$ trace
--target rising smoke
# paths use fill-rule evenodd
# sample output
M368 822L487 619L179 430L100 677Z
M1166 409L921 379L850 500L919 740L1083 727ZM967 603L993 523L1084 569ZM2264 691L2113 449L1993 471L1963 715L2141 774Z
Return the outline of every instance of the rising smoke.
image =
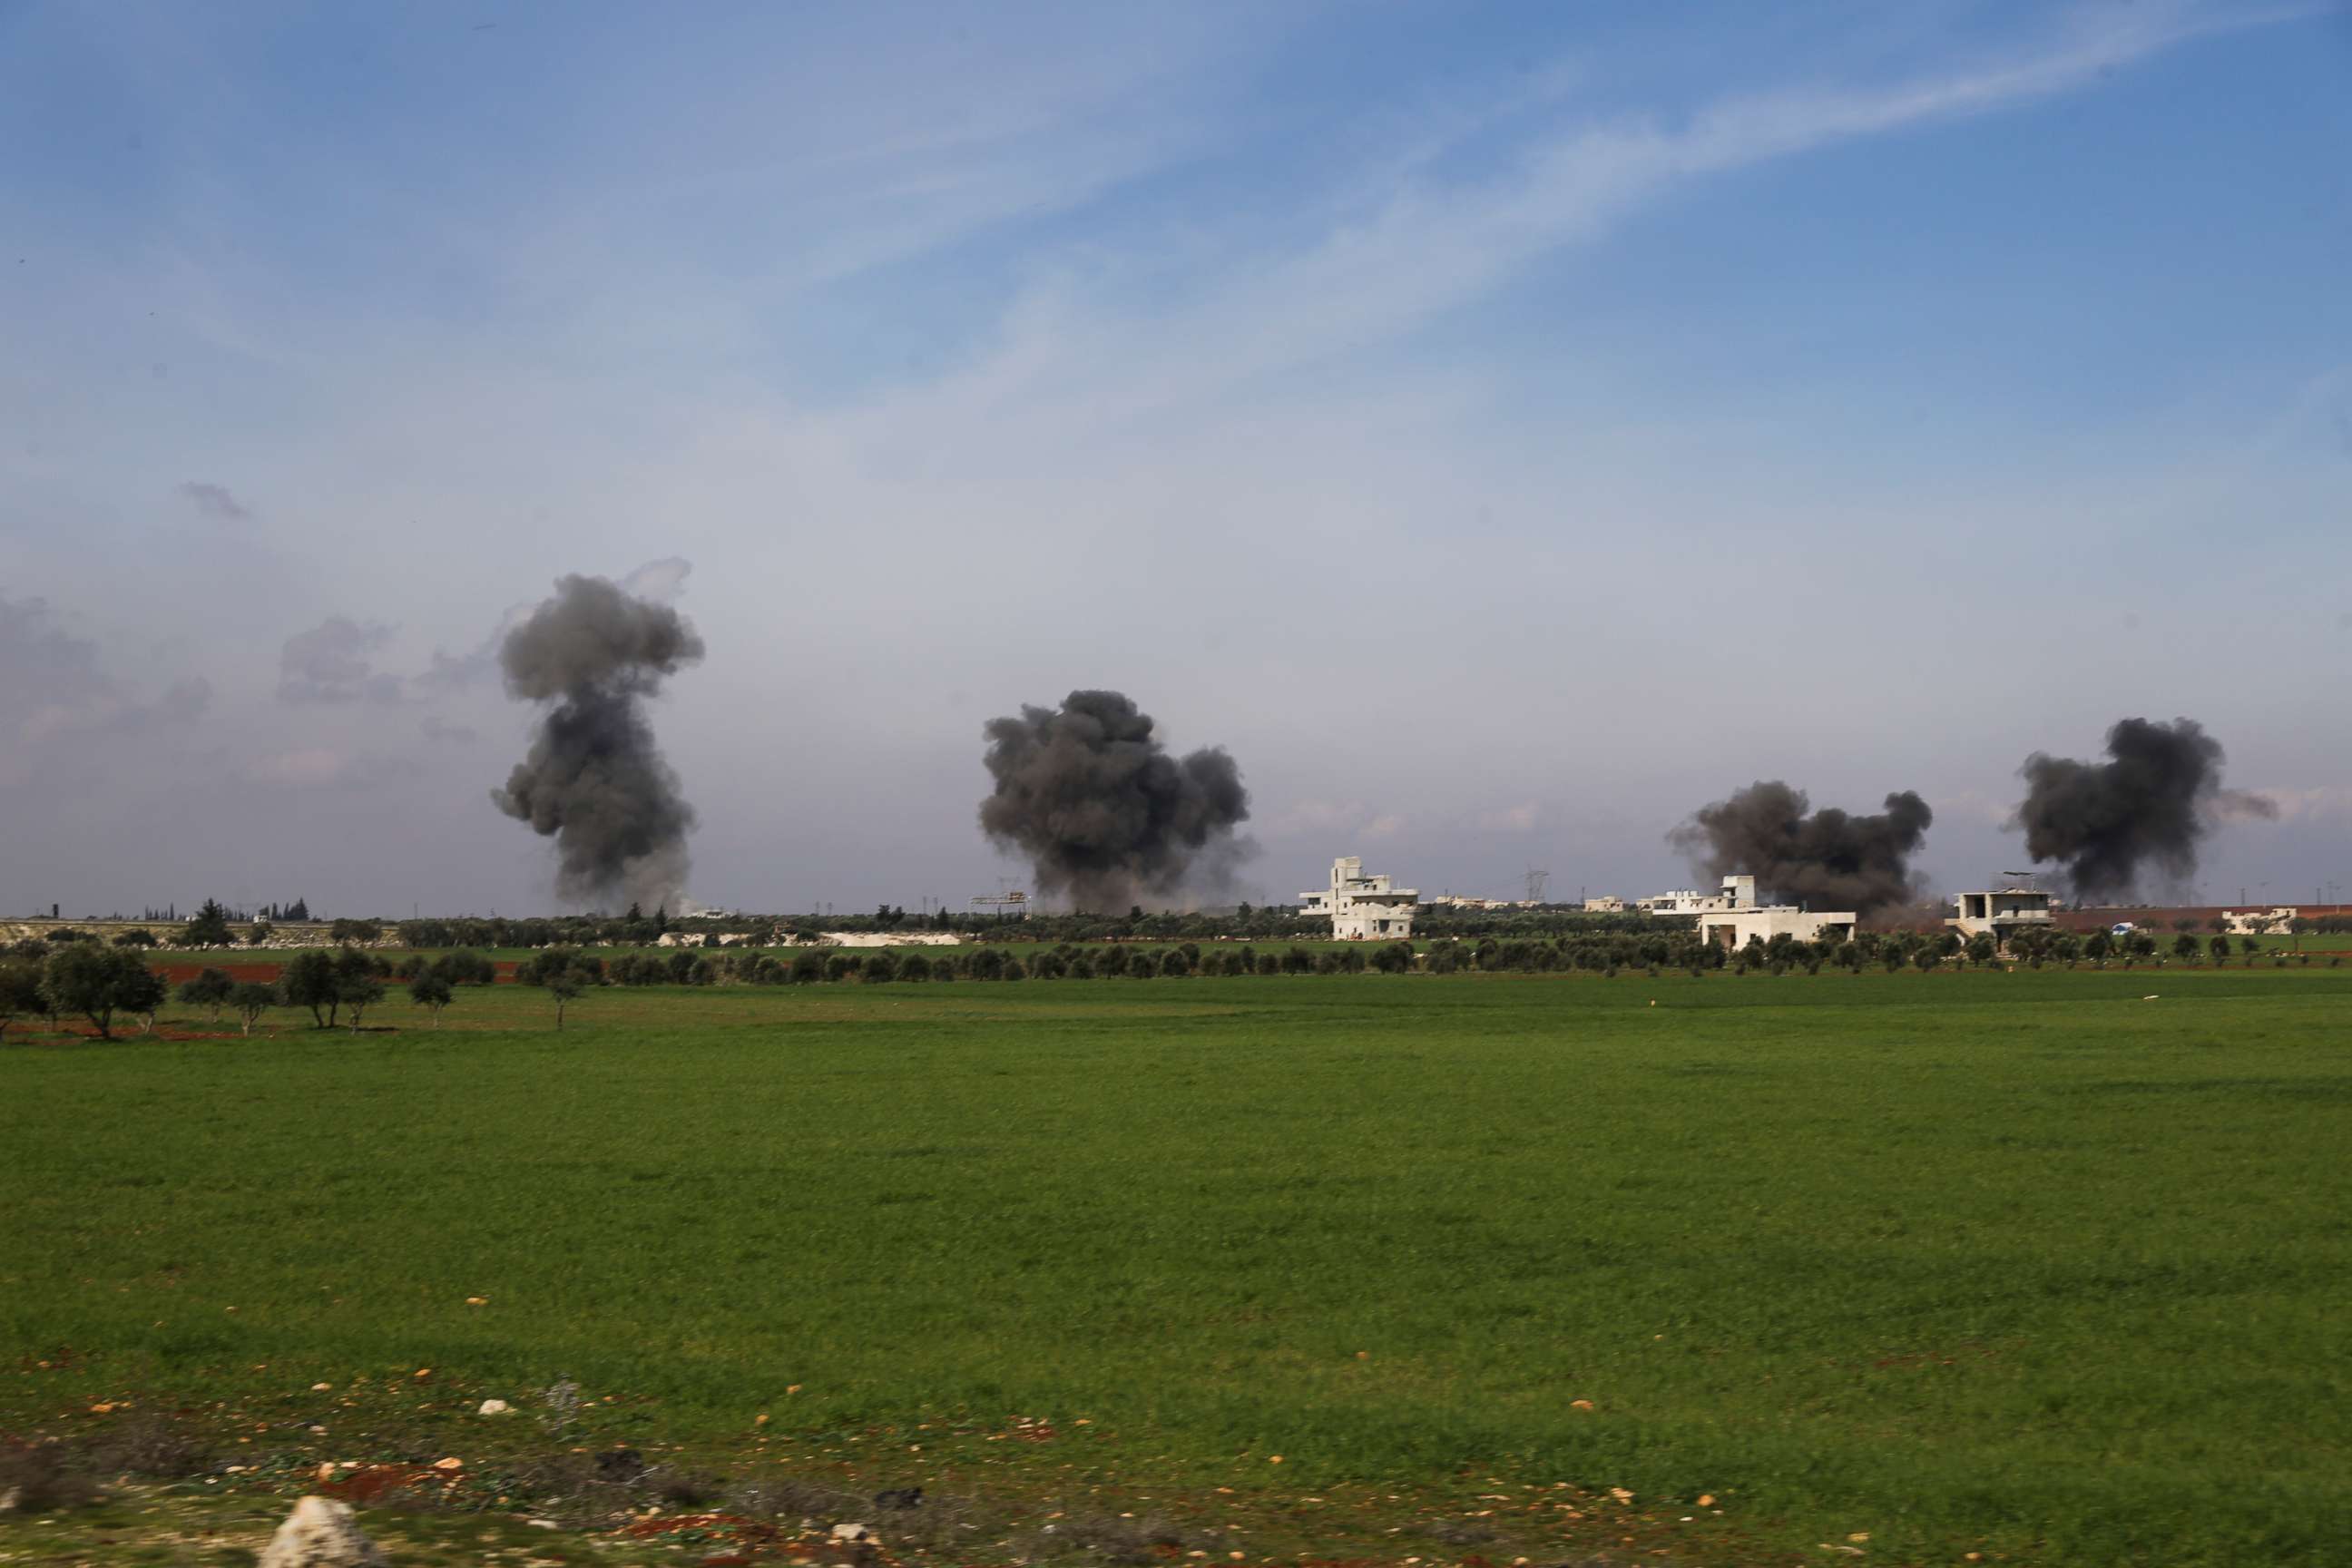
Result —
M524 761L492 798L501 810L557 840L557 891L568 900L593 905L627 900L649 908L676 905L689 865L684 840L695 819L676 775L663 757L642 707L666 677L703 657L704 645L688 622L669 606L633 596L607 579L572 575L559 580L556 593L506 635L499 649L507 691L519 700L550 704Z
M1919 847L1934 814L1925 801L1910 791L1887 795L1883 815L1853 816L1833 807L1811 813L1808 795L1779 781L1760 781L1700 810L1668 835L1668 841L1710 878L1744 873L1757 877L1759 893L1775 900L1800 903L1815 910L1853 910L1861 915L1912 900L1920 890L1907 862Z
M1179 761L1153 736L1154 721L1118 691L1074 690L1055 711L1024 705L1019 717L999 717L985 724L985 763L995 784L980 807L980 824L991 839L1030 858L1040 894L1066 898L1081 910L1117 910L1137 902L1164 902L1184 886L1215 882L1248 846L1233 834L1248 815L1248 796L1234 760L1220 748L1201 749Z
M2194 873L2200 841L2219 814L2273 817L2276 808L2263 797L2221 789L2222 748L2197 721L2181 717L2168 724L2129 717L2116 723L2106 734L2107 762L2096 763L2035 753L2021 767L2029 789L2011 823L2026 833L2026 851L2035 862L2058 861L2078 896L2095 897L2129 892L2150 865L2174 881L2184 881Z

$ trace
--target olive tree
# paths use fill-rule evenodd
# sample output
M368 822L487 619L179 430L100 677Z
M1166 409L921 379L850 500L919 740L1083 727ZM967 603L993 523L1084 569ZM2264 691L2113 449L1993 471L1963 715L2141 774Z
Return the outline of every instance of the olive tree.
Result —
M0 962L0 1036L5 1036L5 1029L16 1017L48 1014L49 1006L42 987L42 965L27 958L13 957Z
M42 992L52 1011L58 1014L77 1013L88 1017L100 1038L111 1038L111 1018L118 1010L144 1016L152 1029L152 1014L163 998L163 984L134 950L110 948L87 942L74 943L50 956L43 971Z
M217 1021L223 1005L228 1002L236 985L227 973L218 968L206 967L195 977L184 983L177 990L178 1000L184 1005L208 1007L212 1019Z
M234 986L228 998L228 1005L240 1018L243 1034L248 1037L255 1023L271 1007L278 1003L278 994L274 987L256 982L243 982Z
M408 988L413 1005L421 1005L429 1009L433 1026L436 1028L442 1010L452 999L453 988L448 979L436 970L428 970L413 979Z

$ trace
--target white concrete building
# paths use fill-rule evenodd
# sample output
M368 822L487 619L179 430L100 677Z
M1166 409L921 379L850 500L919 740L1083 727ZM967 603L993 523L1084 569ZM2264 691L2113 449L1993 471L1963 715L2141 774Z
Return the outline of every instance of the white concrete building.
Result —
M1995 889L1958 894L1955 915L1943 922L1969 938L1988 933L2004 943L2022 930L2053 928L2054 924L2054 894L2028 886L2013 885Z
M2265 910L2224 910L2223 918L2230 934L2242 935L2286 932L2300 912L2296 907L2282 906Z
M1613 896L1589 897L1583 900L1582 909L1586 913L1622 913L1627 911L1628 906L1623 899Z
M1725 876L1720 893L1708 894L1686 889L1635 900L1635 907L1654 916L1696 917L1698 934L1708 942L1735 952L1753 940L1768 943L1782 933L1804 942L1851 936L1857 918L1853 911L1809 911L1794 905L1760 906L1757 902L1757 882L1753 875Z
M1418 898L1417 890L1394 888L1388 875L1367 876L1361 872L1360 858L1346 857L1333 861L1328 889L1302 894L1301 915L1311 918L1328 916L1332 920L1335 940L1409 940Z

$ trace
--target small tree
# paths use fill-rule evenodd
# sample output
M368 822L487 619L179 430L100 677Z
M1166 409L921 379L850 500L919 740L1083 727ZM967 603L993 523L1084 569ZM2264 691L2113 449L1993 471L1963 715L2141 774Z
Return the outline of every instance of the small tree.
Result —
M372 944L381 938L382 932L381 923L372 920L347 918L340 918L330 923L329 939L339 946Z
M244 982L234 985L226 1004L240 1018L243 1035L249 1037L253 1026L278 999L277 991L268 985L256 982Z
M208 1007L212 1020L217 1021L222 1008L228 1001L235 987L230 976L218 968L206 967L195 977L183 984L177 991L178 1000L184 1005Z
M2193 963L2201 945L2195 935L2184 930L2174 940L2172 950L2176 956Z
M584 988L580 979L569 971L545 981L545 987L554 1003L556 1028L560 1032L563 1027L565 1010L568 1005L578 998Z
M2217 967L2225 965L2231 949L2230 938L2226 935L2217 934L2210 938L2209 947Z
M5 1028L18 1016L47 1015L48 1005L43 994L41 963L26 958L13 957L0 963L0 1036L5 1036Z
M123 1008L140 1018L142 1035L152 1035L157 1013L171 996L170 987L163 975L146 967L142 962L135 974L126 976L122 998Z
M176 940L176 944L184 947L232 946L234 941L226 910L216 900L207 899Z
M152 932L142 928L134 928L121 932L112 939L111 946L123 949L152 949L159 944Z
M413 1005L429 1008L433 1026L437 1028L442 1009L452 1000L453 988L448 979L436 969L429 969L415 977L408 988Z
M337 979L337 997L349 1016L350 1027L353 1033L359 1032L363 1013L383 999L386 992L383 981L371 970L355 970L339 973Z
M42 993L54 1013L79 1013L90 1021L100 1038L111 1038L111 1018L117 1010L148 1016L151 1028L152 1010L161 1004L163 984L134 951L110 948L84 941L71 944L49 958L43 972Z
M316 1027L331 1027L336 1020L341 1004L340 985L334 958L325 952L311 950L298 953L282 971L279 984L285 1005L310 1008Z
M1968 942L1966 952L1969 962L1980 965L1990 965L1998 958L1998 942L1990 933L1979 933Z
M550 948L540 951L517 970L517 982L544 988L555 1005L557 1030L562 1029L566 1006L600 975L591 961L568 949Z
M273 927L268 921L256 921L247 931L245 940L247 946L258 948L269 942L274 931Z

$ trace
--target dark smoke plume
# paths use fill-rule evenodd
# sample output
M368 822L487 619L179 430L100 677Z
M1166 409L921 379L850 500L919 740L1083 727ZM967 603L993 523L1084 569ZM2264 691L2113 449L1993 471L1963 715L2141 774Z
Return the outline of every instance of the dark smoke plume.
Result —
M2027 853L2035 862L2059 861L2078 896L2095 897L2128 892L2136 887L2143 868L2151 864L2172 880L2185 880L2194 872L2200 843L2219 813L2265 817L2276 816L2274 805L2259 796L2221 788L2223 750L2195 721L2180 717L2168 724L2129 717L2116 723L2106 734L2107 762L2095 763L2033 753L2020 770L2029 787L2011 824L2025 831Z
M1178 761L1153 736L1153 721L1118 691L1082 690L1070 693L1057 711L1024 705L1020 717L1000 717L986 723L986 764L995 786L980 806L980 824L992 841L1024 853L1033 863L1038 892L1068 898L1077 909L1102 911L1169 897L1192 876L1220 871L1244 847L1232 835L1248 815L1248 796L1233 759L1220 748L1202 749Z
M507 690L515 699L550 704L526 758L492 798L501 810L557 840L559 894L586 905L627 899L648 908L677 903L689 865L684 839L695 818L656 742L641 705L670 673L703 657L704 646L689 623L670 607L631 596L607 579L572 575L559 580L556 593L506 635L499 651Z
M1808 795L1780 781L1759 781L1696 812L1688 822L1668 834L1668 840L1710 878L1746 873L1758 879L1759 897L1829 910L1853 910L1861 915L1911 900L1918 890L1908 864L1932 821L1932 810L1916 793L1901 792L1885 796L1884 815L1853 816L1833 807L1811 813Z

